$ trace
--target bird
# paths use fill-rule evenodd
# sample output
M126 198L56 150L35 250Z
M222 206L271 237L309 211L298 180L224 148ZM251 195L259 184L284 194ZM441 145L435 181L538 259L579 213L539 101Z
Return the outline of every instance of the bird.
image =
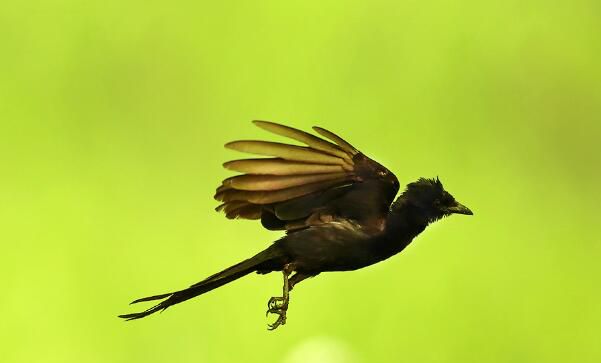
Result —
M470 209L457 201L443 186L439 178L421 178L406 185L404 191L395 199L400 187L398 179L390 170L368 157L338 135L321 127L312 127L317 135L273 122L256 120L254 124L264 130L291 140L287 143L258 140L243 140L226 143L225 148L262 157L232 160L223 164L224 168L240 173L221 181L214 198L222 204L215 208L229 219L259 220L265 229L285 232L283 236L255 255L184 289L168 293L137 299L132 304L150 301L163 300L142 312L118 315L125 320L134 320L142 318L215 289L254 272L261 274L280 272L283 277L282 295L271 297L267 304L267 315L274 313L276 320L267 327L271 331L286 323L291 290L302 281L327 272L356 270L382 261L399 253L429 225L452 214L473 215Z

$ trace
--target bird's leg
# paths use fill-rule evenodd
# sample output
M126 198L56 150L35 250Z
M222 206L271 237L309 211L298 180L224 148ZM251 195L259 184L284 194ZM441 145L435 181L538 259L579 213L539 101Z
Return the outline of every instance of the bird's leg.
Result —
M296 284L310 277L315 275L309 275L297 272L288 278L288 297L293 288ZM268 308L276 310L282 307L284 299L284 297L272 297L268 303Z
M289 276L292 272L293 268L290 264L286 264L282 270L284 283L283 286L283 296L279 297L272 297L268 302L268 306L267 315L270 313L278 315L278 319L272 324L268 324L268 329L273 330L280 326L286 324L286 313L288 308L289 302L289 293L290 289Z

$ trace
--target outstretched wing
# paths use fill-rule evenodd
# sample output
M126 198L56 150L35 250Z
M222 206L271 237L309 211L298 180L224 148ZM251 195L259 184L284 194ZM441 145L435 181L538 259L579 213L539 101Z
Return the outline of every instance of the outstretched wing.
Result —
M225 145L229 149L271 157L235 160L224 163L225 168L243 173L224 180L217 190L215 199L223 203L215 209L225 213L227 218L260 219L264 227L272 230L285 229L289 232L313 225L325 223L335 219L351 219L363 224L381 225L399 188L398 180L389 170L366 156L336 134L319 127L312 128L329 141L297 129L267 121L252 121L260 128L305 144L301 146L265 141L244 140L231 142Z

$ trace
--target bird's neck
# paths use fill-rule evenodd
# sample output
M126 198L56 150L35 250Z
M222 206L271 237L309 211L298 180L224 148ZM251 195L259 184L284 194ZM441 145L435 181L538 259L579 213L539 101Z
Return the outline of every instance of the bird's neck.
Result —
M427 214L418 207L406 202L400 202L395 205L388 215L386 224L385 235L386 244L397 253L403 249L419 234L424 231L431 221Z

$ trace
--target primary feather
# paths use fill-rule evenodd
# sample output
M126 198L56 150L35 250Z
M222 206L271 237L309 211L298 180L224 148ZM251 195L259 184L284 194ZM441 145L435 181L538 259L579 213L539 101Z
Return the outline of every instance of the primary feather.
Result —
M280 157L286 160L307 162L311 163L331 165L341 165L342 167L351 169L351 167L347 166L343 159L335 156L329 155L313 148L272 142L249 140L242 140L240 141L234 141L226 144L225 147L235 150L243 152L261 155Z
M266 158L262 159L246 159L229 161L223 164L224 168L231 170L249 174L285 175L297 175L319 173L328 173L341 172L346 170L340 165L334 165L314 164L285 160L281 158Z
M240 190L277 190L301 185L311 183L350 177L353 174L345 172L338 172L334 173L311 174L291 175L239 175L223 180L223 186L234 188Z
M252 122L259 127L275 134L287 137L304 143L308 146L320 151L343 158L350 164L353 164L352 159L348 154L348 153L342 150L336 145L303 131L295 129L294 128L267 121L262 121L256 120Z

